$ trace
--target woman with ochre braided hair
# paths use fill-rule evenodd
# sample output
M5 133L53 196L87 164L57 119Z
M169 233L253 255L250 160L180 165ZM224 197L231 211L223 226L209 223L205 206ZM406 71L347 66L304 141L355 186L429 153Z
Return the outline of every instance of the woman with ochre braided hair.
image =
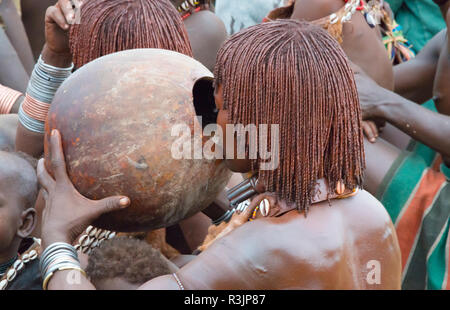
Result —
M156 278L142 285L142 289L400 289L400 255L396 233L388 214L377 200L360 188L365 166L359 102L352 71L344 53L336 41L323 30L306 22L278 21L251 27L231 37L219 52L216 67L216 104L219 111L218 122L220 126L238 124L273 125L279 128L279 152L279 165L264 167L265 162L259 154L256 159L239 160L230 158L226 161L231 170L243 172L254 171L258 178L259 195L253 198L249 207L240 214L235 214L228 225L224 224L221 231L216 233L213 242L205 243L200 254L176 273ZM50 139L50 155L55 179L45 169L43 159L38 164L39 179L47 194L43 220L42 233L44 252L41 260L47 268L43 268L43 278L48 289L96 289L83 275L79 284L70 284L65 280L71 271L83 274L73 249L67 246L101 213L126 208L130 203L130 198L119 196L100 201L89 201L78 193L68 179L59 131L54 130ZM65 260L72 270L59 270L55 262ZM268 141L276 134L274 130L269 132Z

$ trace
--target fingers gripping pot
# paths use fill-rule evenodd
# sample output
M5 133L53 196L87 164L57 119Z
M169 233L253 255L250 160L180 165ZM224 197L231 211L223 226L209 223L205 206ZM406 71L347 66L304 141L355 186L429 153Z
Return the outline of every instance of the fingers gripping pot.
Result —
M100 58L82 67L63 83L56 94L47 117L45 143L46 169L51 173L51 166L49 158L49 139L51 130L58 129L61 133L69 177L78 191L89 199L100 199L114 195L127 195L131 200L131 206L127 209L103 215L93 225L100 228L118 231L145 231L170 226L206 208L226 185L230 175L223 161L200 159L174 159L171 152L172 145L181 136L171 136L172 127L177 124L186 124L191 128L193 146L194 127L200 128L194 105L193 92L197 81L213 77L209 70L193 59L175 52L156 49L140 49L120 52Z

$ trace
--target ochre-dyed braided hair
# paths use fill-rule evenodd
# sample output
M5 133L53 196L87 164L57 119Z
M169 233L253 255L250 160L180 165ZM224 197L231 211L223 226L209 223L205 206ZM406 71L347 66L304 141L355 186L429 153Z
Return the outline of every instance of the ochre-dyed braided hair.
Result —
M232 36L224 45L218 54L215 70L215 88L222 84L224 105L224 109L228 110L230 124L254 124L259 128L259 124L279 124L280 142L280 158L279 167L275 170L258 170L259 180L265 184L268 191L277 193L281 199L296 203L298 209L307 211L315 194L315 186L318 180L323 178L328 181L330 191L334 191L339 181L345 184L347 188L352 189L362 185L362 178L365 167L361 114L354 76L344 52L336 41L324 30L309 23L290 20L281 20L254 26ZM252 160L252 169L257 170L263 159Z
M129 49L146 48L157 48L175 51L192 57L192 51L185 27L179 14L169 0L90 0L84 2L81 8L81 22L72 26L70 32L70 46L75 67L78 68L95 59L112 53Z

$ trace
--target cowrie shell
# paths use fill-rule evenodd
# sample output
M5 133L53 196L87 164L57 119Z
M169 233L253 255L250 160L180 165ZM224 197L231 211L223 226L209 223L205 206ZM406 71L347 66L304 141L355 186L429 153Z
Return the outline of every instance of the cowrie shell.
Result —
M343 17L341 21L343 22L347 22L351 20L352 16L352 13L350 12L348 13Z
M36 250L33 250L29 252L30 260L33 260L38 257L36 256L38 255Z
M181 6L183 9L184 10L188 10L189 8L188 4L185 2L181 4Z
M30 259L29 254L24 254L22 257L23 262L25 263L29 262Z
M85 234L90 234L90 233L93 229L95 227L91 226L88 226L85 232L87 233Z
M90 249L93 249L97 247L99 243L98 240L96 240L91 244Z
M0 281L0 290L4 290L6 287L8 283L8 280L4 279L5 280Z
M340 182L337 182L336 188L336 192L339 196L340 195L344 194L345 190L345 186L342 182L338 181Z
M13 268L14 269L10 269L7 273L7 275L6 279L9 281L11 281L16 277L17 271Z
M77 252L80 248L80 245L78 244L76 245L74 246L76 247L74 247Z
M103 239L105 236L107 232L108 231L102 231L97 238L99 239Z
M104 230L100 229L98 229L95 235L96 238L98 239L103 232L104 234Z
M330 15L330 23L333 24L337 23L339 19L337 15L338 14L334 14Z
M80 245L84 247L90 244L90 240L89 236L85 235L81 237L79 241Z
M88 233L89 237L93 237L98 233L98 229L94 228L93 228L89 234Z
M24 266L23 262L21 261L23 260L18 259L20 260L18 260L13 264L13 268L17 270L18 271L20 271Z
M116 235L115 231L114 233L113 231L108 237L108 239L111 239L115 237Z
M266 199L265 199L260 203L259 207L261 214L265 217L269 214L270 208L270 202Z
M366 17L366 19L369 25L374 26L375 26L377 22L376 21L372 14L367 14Z

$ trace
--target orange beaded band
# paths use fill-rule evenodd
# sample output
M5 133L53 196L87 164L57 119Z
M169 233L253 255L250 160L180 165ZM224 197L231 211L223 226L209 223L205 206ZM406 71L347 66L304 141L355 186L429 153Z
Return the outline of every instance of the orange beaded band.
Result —
M0 114L9 114L13 106L20 96L24 95L20 92L4 86L0 84Z
M22 105L23 111L29 116L36 120L43 122L45 122L50 106L51 105L37 100L32 97L28 94L26 94L26 97Z

